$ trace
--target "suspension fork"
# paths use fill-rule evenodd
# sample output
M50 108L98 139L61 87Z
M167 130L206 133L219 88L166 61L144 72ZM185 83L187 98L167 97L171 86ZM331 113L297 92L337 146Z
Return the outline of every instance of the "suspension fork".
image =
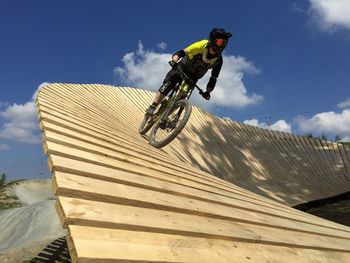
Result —
M194 89L195 88L185 82L183 82L178 88L178 89L171 102L167 105L166 109L166 113L164 114L162 119L159 121L165 121L169 114L171 110L175 103L181 99L186 99L187 101L190 97ZM176 116L176 121L179 119L183 110L183 108L180 108L180 109ZM170 97L171 100L171 98L173 94L173 92ZM186 86L187 86L185 89L183 88ZM183 98L184 94L186 96ZM174 92L174 91L175 90L171 91Z
M165 121L169 114L171 109L172 109L173 105L178 101L175 97L167 106L166 109L166 111L161 120L161 121Z
M168 102L165 108L165 113L160 115L162 115L162 118L158 121L163 122L164 122L168 116L170 112L170 111L175 103L177 100L178 102L178 95L177 97L179 90L174 95L174 90L173 90L168 99ZM169 101L170 99L170 103Z
M188 100L190 97L194 89L195 88L187 84L184 85L188 85L188 89L189 89L186 94L186 97L184 99ZM180 108L180 109L176 116L176 121L178 121L179 117L180 119L181 114L184 109L185 108ZM182 92L181 89L180 92Z

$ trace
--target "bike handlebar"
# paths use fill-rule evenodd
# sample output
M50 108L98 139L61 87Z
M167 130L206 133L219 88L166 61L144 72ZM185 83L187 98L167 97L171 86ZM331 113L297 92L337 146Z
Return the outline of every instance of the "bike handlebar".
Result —
M185 81L190 82L188 83L192 85L199 90L199 94L202 95L203 95L204 91L198 86L196 84L184 71L182 67L178 63L172 64L172 61L169 61L169 65L177 71L178 71L183 79L185 79ZM173 66L176 65L175 67Z

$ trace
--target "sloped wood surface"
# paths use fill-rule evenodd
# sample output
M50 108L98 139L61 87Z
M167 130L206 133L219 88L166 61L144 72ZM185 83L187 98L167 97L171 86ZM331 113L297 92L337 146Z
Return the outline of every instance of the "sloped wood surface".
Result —
M331 143L248 126L233 121L223 120L195 108L185 129L171 144L161 149L154 148L147 143L147 138L139 135L137 130L145 109L153 99L154 93L136 89L97 85L52 84L40 90L37 101L45 151L49 158L49 166L53 174L53 187L57 197L56 207L63 225L69 230L67 238L73 262L345 262L350 261L350 228L293 209L289 206L346 192L350 189L349 161L350 153L344 146Z

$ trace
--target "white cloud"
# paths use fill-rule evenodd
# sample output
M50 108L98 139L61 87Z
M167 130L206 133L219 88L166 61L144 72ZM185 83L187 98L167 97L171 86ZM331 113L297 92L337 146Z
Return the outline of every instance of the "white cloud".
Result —
M342 137L341 142L350 142L350 136L344 136L346 137Z
M214 91L212 98L213 98L212 102L220 106L224 106L238 108L242 108L253 105L259 104L263 99L263 97L254 93L249 95L245 86L243 82L243 78L245 73L252 74L256 74L260 72L254 65L252 62L248 61L242 57L228 56L224 55L224 63ZM199 81L199 86L205 87L211 74L207 74L203 79Z
M0 132L0 138L14 141L24 143L39 143L40 141L39 137L35 133L38 128L38 123L36 110L33 100L22 105L19 105L15 103L7 108L5 111L0 113L0 116L4 118L5 122Z
M322 30L330 31L340 27L350 29L350 15L349 17L350 9L350 0L309 0L311 5L310 10L312 18L318 25Z
M334 111L319 113L311 118L307 119L303 117L298 117L295 122L298 124L301 131L306 133L309 132L315 134L338 135L342 137L350 137L350 109L345 109L340 113L332 112Z
M163 80L163 78L169 69L167 62L170 60L171 54L162 54L156 53L152 51L144 51L143 46L141 42L138 42L138 51L125 54L122 60L124 67L118 67L114 69L115 74L123 81L128 85L154 91L158 90Z
M4 111L0 112L0 116L5 120L0 130L0 138L9 140L21 143L36 144L41 142L40 136L38 134L38 126L37 111L35 105L35 101L38 91L45 85L48 83L42 83L34 93L32 97L32 100L23 104L19 104L15 103L7 107Z
M270 126L269 128L273 130L281 131L289 133L292 133L292 129L291 124L288 123L284 120L280 120Z
M345 100L344 101L339 103L338 105L337 103L337 107L341 108L339 109L350 108L350 98L349 98Z
M0 113L0 117L1 116L6 120L8 120L14 123L18 126L29 129L34 129L32 128L36 127L32 121L33 117L36 116L36 112L33 100L22 105L21 104L19 105L15 103L14 104L9 106L5 111Z
M4 144L0 144L0 151L6 150L10 148L8 145Z
M167 44L163 42L162 42L157 45L158 47L159 48L163 50L165 50L167 48Z
M306 13L306 10L298 5L298 4L294 2L294 4L293 2L290 8L293 13Z
M253 63L248 61L242 57L228 56L224 55L224 64L222 69L215 89L209 102L205 101L198 95L194 95L191 99L194 105L199 106L208 110L215 105L228 107L241 108L260 103L263 99L263 97L254 93L249 95L243 81L244 73L256 74L260 71L255 67ZM168 62L171 58L171 53L158 53L144 49L142 43L138 42L138 51L125 54L122 61L125 64L121 67L114 68L115 75L127 85L150 90L157 91L161 85L166 74L170 69ZM204 89L205 89L210 76L209 72L197 84Z
M263 122L261 123L256 119L252 119L250 120L246 120L243 122L244 124L253 126L261 128L274 130L283 132L292 133L292 129L291 124L288 123L284 120L279 120L276 122L270 125L267 125L269 124Z
M32 97L32 100L35 101L38 94L41 89L46 86L50 85L50 83L46 82L44 82L40 84L37 89L34 93Z
M256 119L254 118L250 120L247 120L243 121L244 124L257 127L261 128L265 128L267 127L266 123L258 123L260 122Z

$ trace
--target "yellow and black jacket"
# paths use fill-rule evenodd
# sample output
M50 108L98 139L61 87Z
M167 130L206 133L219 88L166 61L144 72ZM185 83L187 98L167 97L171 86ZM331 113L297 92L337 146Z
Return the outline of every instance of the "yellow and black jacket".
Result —
M184 49L185 53L185 57L181 61L185 66L189 74L198 79L202 78L209 69L213 69L212 70L211 76L216 79L219 75L223 62L222 56L214 57L210 57L209 50L209 40L201 40L190 45Z

